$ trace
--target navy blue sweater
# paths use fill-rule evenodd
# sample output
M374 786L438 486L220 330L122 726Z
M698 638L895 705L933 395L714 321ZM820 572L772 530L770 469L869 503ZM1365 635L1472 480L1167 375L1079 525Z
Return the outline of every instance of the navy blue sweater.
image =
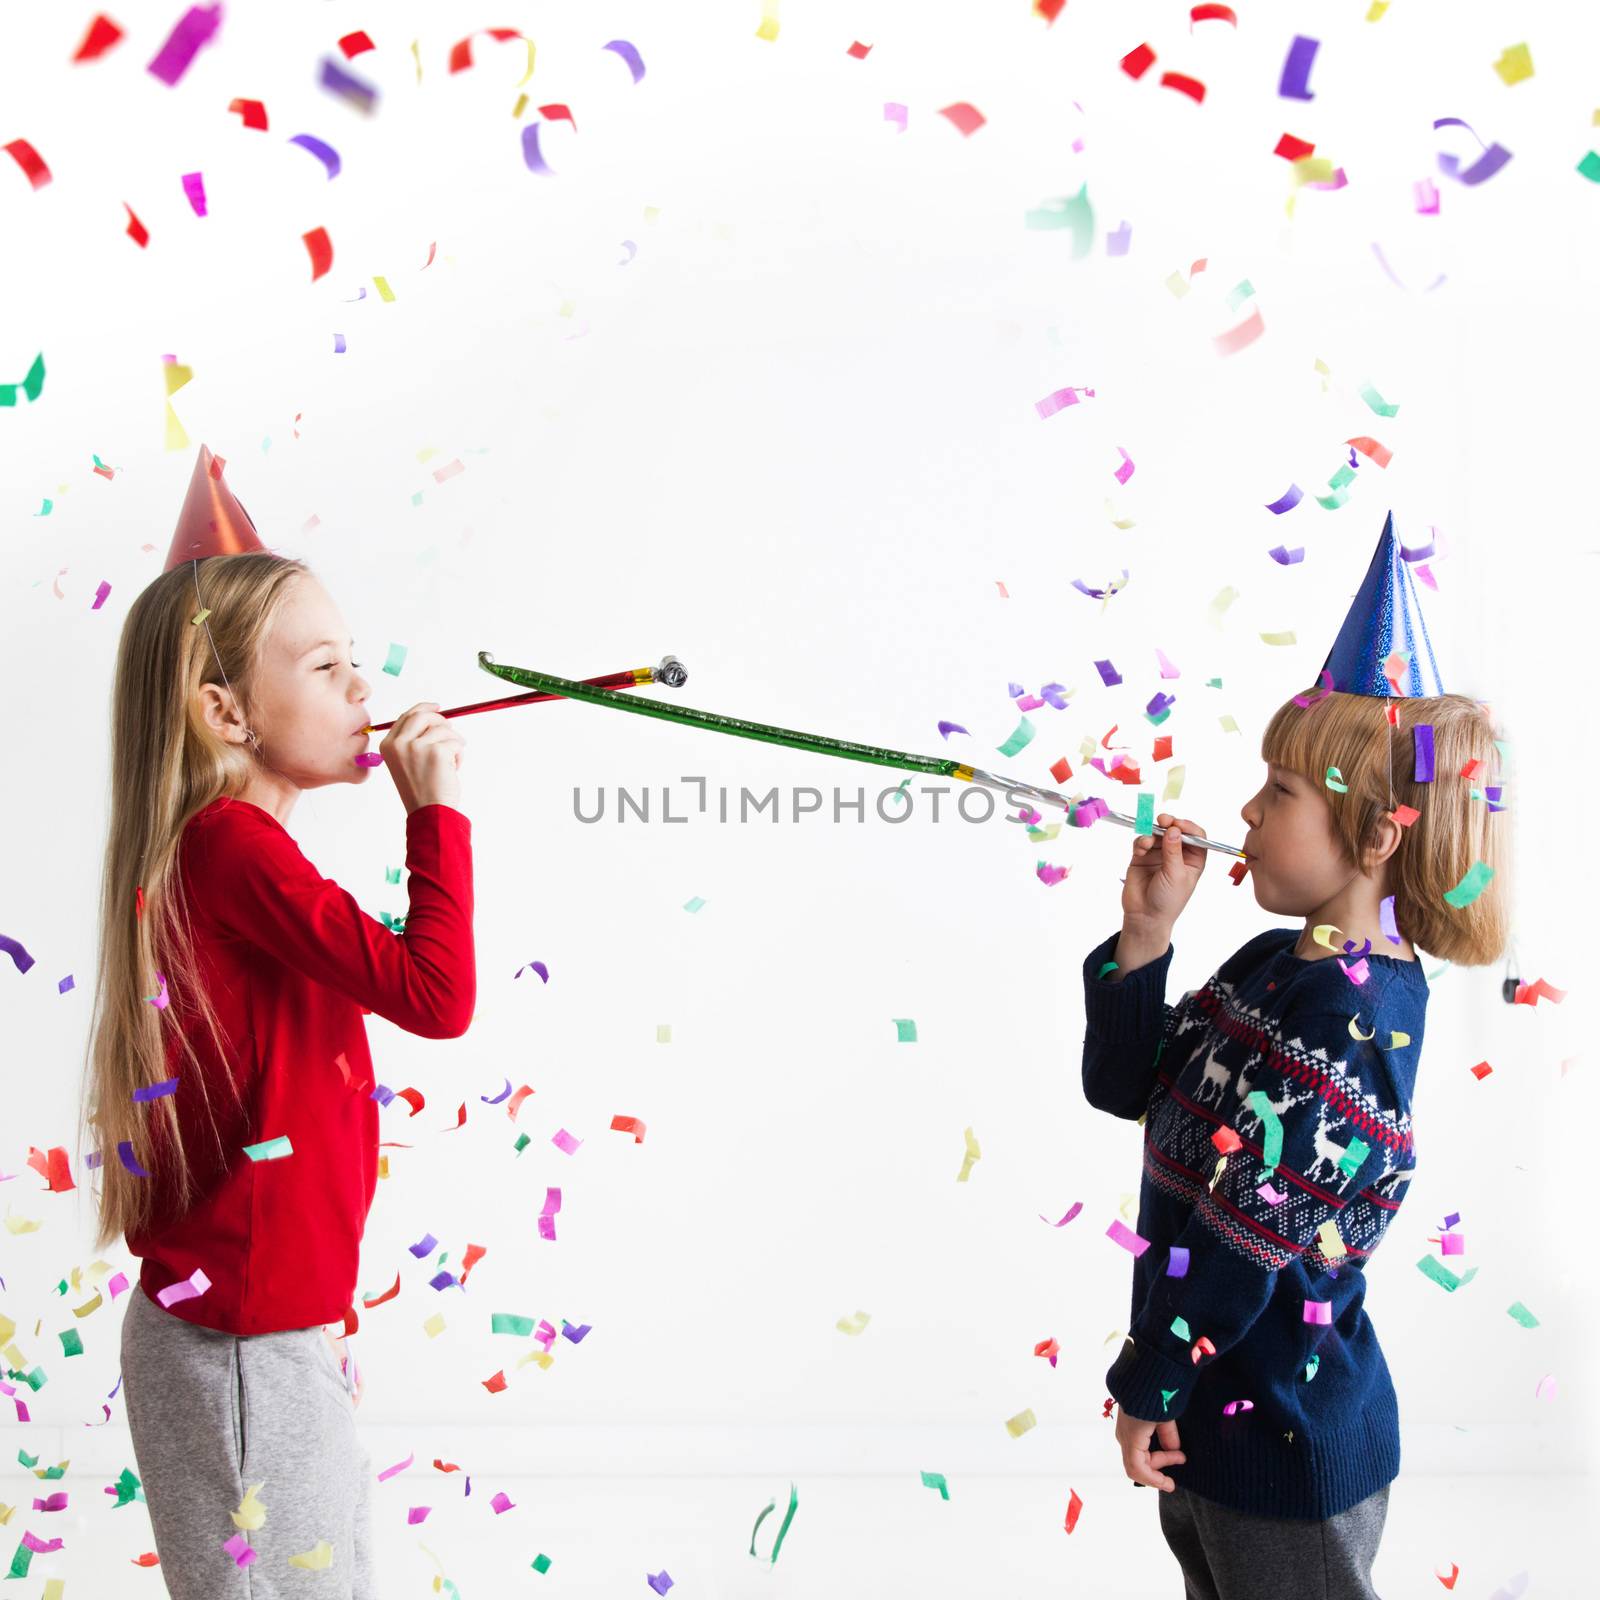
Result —
M1421 964L1371 951L1360 985L1338 957L1307 960L1292 952L1300 929L1275 928L1247 942L1198 990L1166 1005L1165 984L1173 949L1114 983L1098 976L1118 943L1114 933L1085 958L1084 1093L1092 1106L1145 1126L1139 1210L1129 1337L1107 1375L1108 1390L1127 1415L1148 1420L1177 1419L1186 1462L1163 1469L1179 1487L1245 1513L1323 1520L1363 1500L1399 1475L1397 1399L1372 1321L1364 1310L1365 1266L1403 1200L1415 1165L1410 1110L1429 990ZM1263 1140L1279 1146L1267 1167Z

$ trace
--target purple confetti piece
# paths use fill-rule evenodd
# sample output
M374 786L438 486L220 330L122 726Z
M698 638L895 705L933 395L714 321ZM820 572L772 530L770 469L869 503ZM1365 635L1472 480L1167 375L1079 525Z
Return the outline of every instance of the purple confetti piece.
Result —
M203 218L208 214L203 175L199 172L182 174L181 182L186 196L195 214Z
M492 1098L480 1096L480 1102L490 1105L498 1105L508 1098L511 1092L511 1080L507 1076L504 1083L504 1088L499 1094Z
M97 588L95 596L91 609L96 610L100 609L111 592L111 586L107 581L102 581Z
M545 161L540 150L539 139L540 123L530 123L525 125L522 131L522 145L524 161L529 170L544 175L555 175Z
M647 1581L650 1587L659 1595L664 1596L673 1585L673 1581L664 1569L659 1574L651 1575L647 1574Z
M1188 1247L1171 1246L1169 1250L1169 1257L1166 1269L1166 1276L1181 1278L1186 1276L1190 1265L1190 1251Z
M1078 398L1079 392L1092 398L1096 392L1091 388L1080 388L1066 387L1053 392L1042 400L1035 402L1035 409L1040 419L1045 419L1066 408L1080 403Z
M1131 240L1131 225L1125 219L1116 231L1106 235L1107 257L1119 257L1127 255Z
M440 1292L449 1287L461 1287L457 1279L448 1270L442 1270L429 1280L431 1287Z
M1109 660L1096 660L1094 664L1102 679L1104 685L1109 687L1121 684L1123 680Z
M429 1231L419 1242L408 1247L411 1253L420 1260L437 1248L438 1240Z
M341 98L354 109L363 114L371 114L377 99L377 90L348 72L336 61L330 57L324 57L320 65L319 86Z
M1064 686L1057 682L1053 682L1042 687L1039 692L1044 701L1057 710L1063 710L1067 708L1068 703Z
M1083 1203L1079 1201L1074 1203L1060 1220L1060 1221L1048 1224L1058 1228L1065 1225L1074 1219L1082 1210ZM1040 1213L1040 1220L1048 1223L1049 1219Z
M1159 691L1146 705L1145 710L1147 716L1156 717L1167 710L1175 701L1175 696Z
M1015 699L1021 696L1024 692L1024 686L1018 683L1012 682L1008 682L1008 694L1011 698Z
M1511 157L1511 153L1496 143L1488 147L1468 122L1456 117L1443 117L1434 120L1433 126L1435 130L1448 126L1458 126L1464 128L1480 146L1481 155L1471 166L1462 171L1458 157L1441 153L1437 158L1440 169L1446 175L1467 184L1480 183L1498 171Z
M175 1093L178 1081L175 1077L152 1085L142 1086L133 1090L132 1099L135 1103L148 1102Z
M74 979L72 974L68 974L58 982L58 993L64 994L72 990L75 986ZM1498 795L1498 790L1492 792Z
M334 353L339 354L346 353L346 343L345 336L341 333L334 333ZM362 758L358 756L356 761L360 762ZM377 753L363 752L364 755ZM379 753L378 760L383 759Z
M386 1108L395 1098L395 1092L379 1082L370 1093L369 1098L376 1100Z
M575 1328L563 1319L562 1336L575 1344L580 1343L587 1334L592 1331L591 1325L586 1324Z
M1315 98L1308 86L1308 80L1320 41L1306 36L1296 35L1291 43L1282 71L1278 93L1282 97L1308 101Z
M969 730L963 726L952 722L941 720L938 724L938 731L943 738L948 739L950 732L958 732L970 736Z
M1391 894L1383 898L1380 904L1380 929L1391 943L1399 944L1401 940L1398 930L1394 911L1395 896Z
M287 142L302 147L314 155L326 168L327 178L331 181L342 169L341 159L336 150L325 142L310 134L302 133L290 137Z
M531 970L539 974L541 978L547 984L549 980L548 970L545 963L541 961L536 961L525 964L514 973L514 980L520 976L522 970Z
M1427 724L1418 724L1413 727L1414 741L1414 762L1413 781L1420 783L1434 781L1434 750L1433 727Z
M634 83L639 83L645 75L645 66L639 53L634 45L625 40L618 39L607 43L601 48L612 51L627 63Z
M1291 483L1288 490L1277 500L1268 504L1266 508L1276 515L1280 515L1296 506L1303 497L1303 492L1296 484Z
M34 959L20 943L0 933L0 950L10 956L19 973L26 973L34 963Z
M146 70L171 87L177 84L189 68L199 49L212 39L220 26L222 11L221 4L191 7L177 23L156 55L148 64Z
M1305 554L1304 546L1291 551L1280 544L1268 552L1271 557L1281 565L1285 566L1302 562Z

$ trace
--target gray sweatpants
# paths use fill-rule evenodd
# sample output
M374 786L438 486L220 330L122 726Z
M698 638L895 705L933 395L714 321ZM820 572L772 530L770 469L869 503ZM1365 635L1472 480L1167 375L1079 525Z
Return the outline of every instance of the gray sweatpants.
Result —
M353 1403L334 1353L318 1327L239 1337L187 1323L160 1307L136 1283L128 1299L121 1336L124 1395L137 1463L168 1594L175 1600L268 1600L315 1591L321 1600L376 1600L371 1528L372 1464L356 1433ZM241 1568L223 1544L240 1532L231 1518L253 1483L266 1516L261 1528L241 1532L257 1559ZM331 1567L317 1572L289 1566L290 1556L311 1553L322 1540L333 1547Z
M1301 1600L1378 1600L1369 1575L1387 1518L1388 1486L1328 1520L1270 1518L1242 1513L1179 1488L1159 1493L1161 1530L1183 1571L1185 1600L1275 1600L1289 1593Z

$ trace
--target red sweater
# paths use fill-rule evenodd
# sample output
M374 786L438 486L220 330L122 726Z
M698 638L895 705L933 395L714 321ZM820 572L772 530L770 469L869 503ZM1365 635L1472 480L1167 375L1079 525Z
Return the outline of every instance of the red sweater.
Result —
M410 906L401 935L366 914L349 893L319 874L275 817L250 802L219 797L189 820L178 848L200 973L246 1090L235 1112L207 1028L193 1016L183 1019L212 1087L223 1149L208 1137L204 1104L173 1042L179 1128L203 1197L180 1217L167 1198L157 1226L126 1241L142 1261L140 1284L151 1297L202 1268L212 1287L167 1309L183 1321L241 1335L322 1325L342 1319L356 1292L360 1243L377 1178L378 1112L364 1014L372 1011L410 1032L429 1038L454 1038L466 1032L476 1001L470 820L452 807L436 803L410 812L406 824ZM288 1136L292 1155L254 1161L242 1147Z

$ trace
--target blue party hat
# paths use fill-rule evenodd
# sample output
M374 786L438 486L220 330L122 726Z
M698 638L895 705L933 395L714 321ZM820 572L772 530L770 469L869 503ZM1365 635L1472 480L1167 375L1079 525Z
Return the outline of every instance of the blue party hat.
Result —
M1364 578L1322 669L1331 674L1333 691L1382 698L1394 696L1396 682L1402 694L1413 697L1444 695L1422 612L1418 590L1394 532L1392 512L1387 515L1383 531ZM1385 666L1398 652L1409 659L1396 667L1394 683L1386 674Z

